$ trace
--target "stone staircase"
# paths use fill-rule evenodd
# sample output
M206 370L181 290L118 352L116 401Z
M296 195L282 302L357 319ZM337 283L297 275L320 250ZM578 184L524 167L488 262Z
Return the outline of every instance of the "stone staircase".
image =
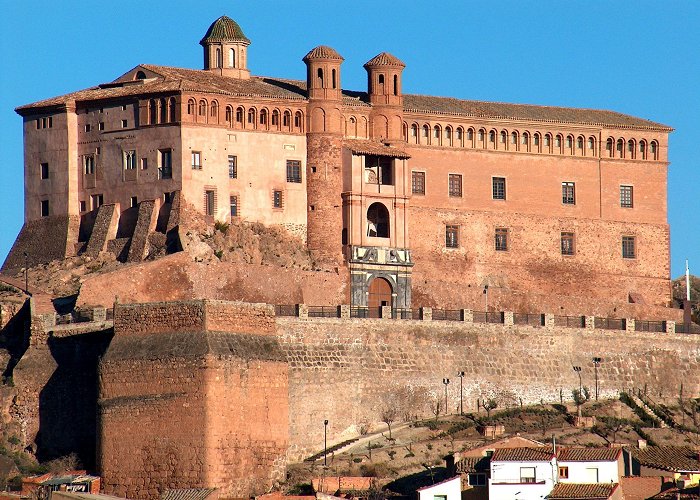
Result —
M643 411L658 423L659 428L669 428L668 424L660 417L656 414L657 413L639 397L636 395L632 394L631 397L635 404L640 407Z

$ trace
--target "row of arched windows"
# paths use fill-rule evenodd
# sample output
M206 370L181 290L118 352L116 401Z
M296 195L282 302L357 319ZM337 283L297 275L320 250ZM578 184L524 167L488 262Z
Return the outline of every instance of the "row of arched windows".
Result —
M469 128L435 125L431 126L427 124L420 125L416 123L409 124L404 121L403 128L404 139L410 144L416 144L468 148L526 152L595 157L599 154L596 136L574 135L548 132L544 133L523 131L514 131L468 127ZM606 143L606 156L613 158L644 159L658 160L658 142L654 140L650 141L629 139L630 140L609 138Z
M176 101L174 97L170 97L169 99L162 98L158 99L150 99L148 103L148 124L171 123L176 122Z
M303 133L304 116L301 110L292 111L288 109L282 110L276 108L272 110L265 108L259 109L255 107L246 108L242 106L234 107L227 104L224 111L223 122L220 120L219 103L215 100L210 103L203 99L197 101L191 97L187 104L187 113L191 121L203 123L218 124L222 123L232 128L243 129L253 129L285 131Z

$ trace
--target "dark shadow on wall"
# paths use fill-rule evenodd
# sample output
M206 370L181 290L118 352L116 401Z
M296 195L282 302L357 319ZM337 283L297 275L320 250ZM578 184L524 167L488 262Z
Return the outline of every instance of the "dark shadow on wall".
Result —
M98 376L98 364L109 345L113 336L112 329L64 338L49 338L48 345L52 356L58 367L39 394L39 431L36 439L37 457L41 462L75 453L83 467L94 472L96 465L97 422Z
M0 383L10 383L12 378L14 369L26 351L29 345L29 329L30 305L28 299L19 310L9 321L6 325L0 332L0 349L6 350L10 356L6 366L0 368L2 372Z

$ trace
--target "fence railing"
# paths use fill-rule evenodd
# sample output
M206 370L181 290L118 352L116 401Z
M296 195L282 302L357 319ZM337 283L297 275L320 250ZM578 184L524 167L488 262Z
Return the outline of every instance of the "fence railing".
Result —
M556 326L572 328L585 328L585 316L566 316L554 315L554 325Z
M657 321L635 320L635 331L650 332L654 332L661 333L665 332L667 327L665 321ZM676 331L678 331L678 327L683 325L676 325Z
M463 321L462 310L460 309L456 310L448 309L442 309L432 308L432 319L440 321Z
M513 313L513 321L515 325L543 326L545 323L544 314L520 313Z
M598 329L617 330L626 330L626 319L609 318L599 317L595 317L594 322L594 327Z
M339 310L338 306L308 306L308 317L316 317L335 318L339 317Z

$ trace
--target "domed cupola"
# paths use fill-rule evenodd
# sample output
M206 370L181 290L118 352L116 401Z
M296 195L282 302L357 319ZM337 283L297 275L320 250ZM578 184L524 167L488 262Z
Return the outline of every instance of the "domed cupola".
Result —
M401 93L401 80L402 72L405 67L404 63L396 57L386 52L382 52L368 61L364 67L368 73L368 91L372 104L379 104L400 106L402 104Z
M247 67L247 47L251 43L237 23L227 16L222 16L213 22L200 42L204 49L204 69L235 78L250 79L250 73Z
M309 99L342 100L340 77L340 68L344 58L333 48L326 46L317 46L306 54L303 60L307 66L307 86Z

